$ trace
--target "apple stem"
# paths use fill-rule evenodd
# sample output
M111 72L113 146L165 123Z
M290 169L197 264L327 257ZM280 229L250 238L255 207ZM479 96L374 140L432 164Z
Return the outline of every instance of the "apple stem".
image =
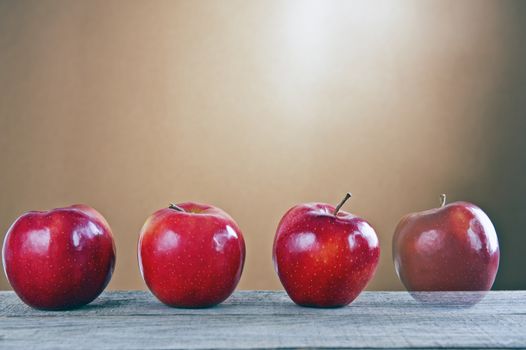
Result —
M335 215L336 216L341 208L349 198L351 198L352 195L349 191L342 200L336 207L333 213L333 215Z
M440 207L444 207L446 203L446 194L441 194L439 197L440 203Z
M182 208L173 203L170 203L169 205L169 209L173 209L181 212L185 212L186 211Z

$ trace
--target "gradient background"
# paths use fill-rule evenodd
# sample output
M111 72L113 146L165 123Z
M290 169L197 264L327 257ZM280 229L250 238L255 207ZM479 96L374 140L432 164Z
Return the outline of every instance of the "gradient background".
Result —
M22 212L85 202L102 212L111 224L117 243L117 266L110 289L145 289L137 268L136 245L139 230L148 215L171 202L194 200L214 204L228 211L242 227L247 245L247 258L240 289L280 289L271 261L271 245L278 220L291 205L307 201L338 202L347 190L355 195L344 209L369 219L381 238L382 254L378 272L368 289L400 290L402 286L395 275L391 254L391 236L401 215L437 206L439 193L446 192L449 199L477 202L494 221L501 245L501 265L495 289L526 288L526 184L526 1L410 1L390 2L266 1L0 1L0 231L2 235ZM9 288L2 274L0 288Z

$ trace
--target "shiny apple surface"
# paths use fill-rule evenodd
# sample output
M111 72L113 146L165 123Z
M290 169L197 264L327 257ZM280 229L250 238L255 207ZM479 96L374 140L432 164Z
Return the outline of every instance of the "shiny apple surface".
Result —
M376 233L368 222L347 212L341 211L334 215L335 207L329 204L319 203L306 203L291 208L283 217L279 223L273 246L273 259L275 268L281 282L291 299L299 305L317 307L339 307L349 304L361 293L375 273L380 254L379 242Z
M216 305L229 297L237 285L241 276L245 257L245 247L243 235L237 224L227 213L216 207L195 203L183 203L171 208L161 209L150 216L141 230L138 248L139 267L144 280L150 290L159 300L168 305L176 307L206 307Z
M476 205L466 202L455 202L442 207L408 215L402 218L395 231L393 238L393 255L396 272L405 286L410 291L486 291L491 289L497 273L499 262L500 252L496 231L489 217ZM417 294L413 294L417 299L421 299Z
M33 307L43 309L71 309L87 304L96 298L104 289L111 279L115 264L115 247L112 233L106 220L94 209L84 205L76 205L69 207L56 209L49 211L32 211L24 214L15 221L6 234L3 247L3 258L4 270L11 286L19 297L27 304Z

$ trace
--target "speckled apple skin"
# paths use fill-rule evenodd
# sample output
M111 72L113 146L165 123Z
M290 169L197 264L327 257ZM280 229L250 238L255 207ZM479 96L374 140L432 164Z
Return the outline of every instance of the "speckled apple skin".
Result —
M25 303L34 308L56 310L76 308L89 303L101 293L110 281L115 265L115 246L111 230L105 219L96 210L85 205L75 205L43 212L33 211L25 213L14 222L6 234L3 247L3 260L4 270L9 282L16 293Z
M238 226L230 216L219 208L203 204L189 202L176 205L186 211L182 212L169 208L161 209L148 218L141 231L138 246L138 257L141 274L150 291L162 302L173 307L197 308L213 306L227 299L235 289L241 277L245 258L245 245L243 236Z
M476 205L466 202L454 202L443 207L429 210L423 212L410 214L402 218L395 231L393 238L393 255L396 271L406 288L410 291L484 291L491 289L498 270L500 252L496 231L488 216ZM414 297L418 299L420 294L413 293Z
M281 282L290 298L299 305L314 307L341 307L349 304L359 295L374 275L379 261L380 249L377 236L373 228L364 220L342 210L334 217L334 206L322 203L308 203L294 206L282 218L278 226L273 247L273 259L275 268Z

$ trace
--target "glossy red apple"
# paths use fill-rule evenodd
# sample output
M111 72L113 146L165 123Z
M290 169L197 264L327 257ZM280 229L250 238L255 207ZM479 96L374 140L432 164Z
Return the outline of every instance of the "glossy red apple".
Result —
M364 220L349 213L339 210L350 196L348 193L336 208L330 204L318 203L301 204L293 207L285 214L278 225L273 248L274 265L280 280L291 299L299 305L315 307L340 307L349 304L357 297L374 275L379 260L380 250L377 236L373 228Z
M158 299L169 306L194 308L212 306L220 303L230 296L238 284L243 268L245 256L245 246L243 236L236 222L226 213L220 209L209 205L188 202L168 207L157 211L148 218L141 231L138 246L138 259L142 276L149 289Z
M396 271L399 277L409 292L430 291L486 291L490 289L495 279L499 263L499 245L495 228L486 214L476 205L466 202L455 202L445 206L445 195L441 195L441 207L417 213L409 214L402 218L395 231L393 239L393 254ZM416 298L428 302L426 293L411 293ZM471 302L476 302L481 297L475 297Z
M115 248L112 233L106 220L94 209L85 205L74 205L69 207L55 209L48 211L30 211L19 217L9 229L5 237L3 248L3 264L6 275L14 291L27 304L38 309L68 309L78 307L89 303L101 293L110 281L115 266Z

